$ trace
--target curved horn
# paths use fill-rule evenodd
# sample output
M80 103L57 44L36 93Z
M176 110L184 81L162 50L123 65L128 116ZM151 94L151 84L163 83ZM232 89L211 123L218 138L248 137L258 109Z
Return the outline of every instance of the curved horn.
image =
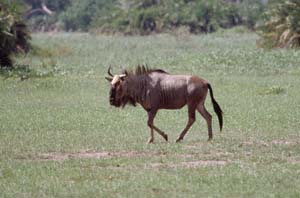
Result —
M114 76L111 72L111 64L108 69L108 75L112 77Z

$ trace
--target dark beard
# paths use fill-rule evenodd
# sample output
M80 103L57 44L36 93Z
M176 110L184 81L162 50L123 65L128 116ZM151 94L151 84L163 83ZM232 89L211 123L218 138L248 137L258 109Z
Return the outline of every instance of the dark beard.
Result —
M127 104L131 105L135 107L136 106L136 102L132 97L128 96L123 98L121 104L122 102L122 107L124 108Z
M120 100L116 101L115 99L115 95L114 92L111 92L111 94L109 100L111 105L117 107L123 106L121 107L124 108L127 104L131 105L135 107L136 106L136 102L132 97L128 96L124 97Z

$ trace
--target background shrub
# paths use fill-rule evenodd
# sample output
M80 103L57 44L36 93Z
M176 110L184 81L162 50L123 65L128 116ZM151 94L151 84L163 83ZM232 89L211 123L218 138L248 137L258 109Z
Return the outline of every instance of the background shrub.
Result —
M260 30L261 39L258 41L258 45L262 47L272 48L273 47L284 47L291 48L300 47L300 1L296 0L278 0L273 2L268 10L266 14L266 19L264 24L260 26L259 30Z
M49 3L48 7L57 10L55 15L51 15L52 21L46 17L43 21L48 21L49 25L57 23L62 25L66 31L83 31L96 30L102 32L112 32L110 33L120 32L126 34L149 34L153 32L160 32L169 31L182 26L189 27L191 33L206 33L213 32L220 28L230 28L239 25L244 25L254 30L257 21L259 20L265 6L260 0L253 0L255 1L246 0L236 3L229 2L222 0L171 0L167 1L155 0L87 0L84 1L76 0L71 1L67 0L62 0L62 7L52 5ZM35 25L40 24L39 20L36 20Z
M4 67L11 68L13 67L12 54L17 53L26 53L30 50L30 45L29 41L30 39L30 35L24 22L23 22L21 17L22 3L17 1L13 2L8 1L4 1L0 3L0 67L2 68Z

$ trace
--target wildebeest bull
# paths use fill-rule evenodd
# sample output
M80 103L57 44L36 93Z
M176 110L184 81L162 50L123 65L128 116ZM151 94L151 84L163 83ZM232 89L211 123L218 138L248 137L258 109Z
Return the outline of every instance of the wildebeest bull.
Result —
M209 140L213 139L212 126L212 116L206 109L204 105L208 90L209 90L214 110L218 117L220 128L222 130L223 123L222 110L214 98L211 86L207 81L199 77L191 75L172 75L160 69L149 69L144 66L138 66L135 71L125 71L119 75L112 75L110 66L108 70L109 77L105 78L111 83L110 98L110 104L117 107L124 106L128 103L134 106L138 103L148 112L148 125L150 128L150 138L148 143L153 143L154 139L154 130L160 134L168 142L168 135L154 125L154 119L159 109L179 109L187 104L188 108L188 123L176 141L177 142L181 141L195 121L195 111L197 110L205 119L207 123Z

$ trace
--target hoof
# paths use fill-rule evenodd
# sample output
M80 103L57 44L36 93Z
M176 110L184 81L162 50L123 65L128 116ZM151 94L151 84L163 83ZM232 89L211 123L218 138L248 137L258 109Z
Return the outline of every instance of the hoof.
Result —
M168 143L168 135L165 135L164 138Z
M184 139L182 138L178 138L176 141L176 143L178 143L182 141Z
M214 138L208 138L208 140L207 141L211 143L212 143L213 139Z
M147 142L149 144L153 144L154 143L154 139L150 138Z

